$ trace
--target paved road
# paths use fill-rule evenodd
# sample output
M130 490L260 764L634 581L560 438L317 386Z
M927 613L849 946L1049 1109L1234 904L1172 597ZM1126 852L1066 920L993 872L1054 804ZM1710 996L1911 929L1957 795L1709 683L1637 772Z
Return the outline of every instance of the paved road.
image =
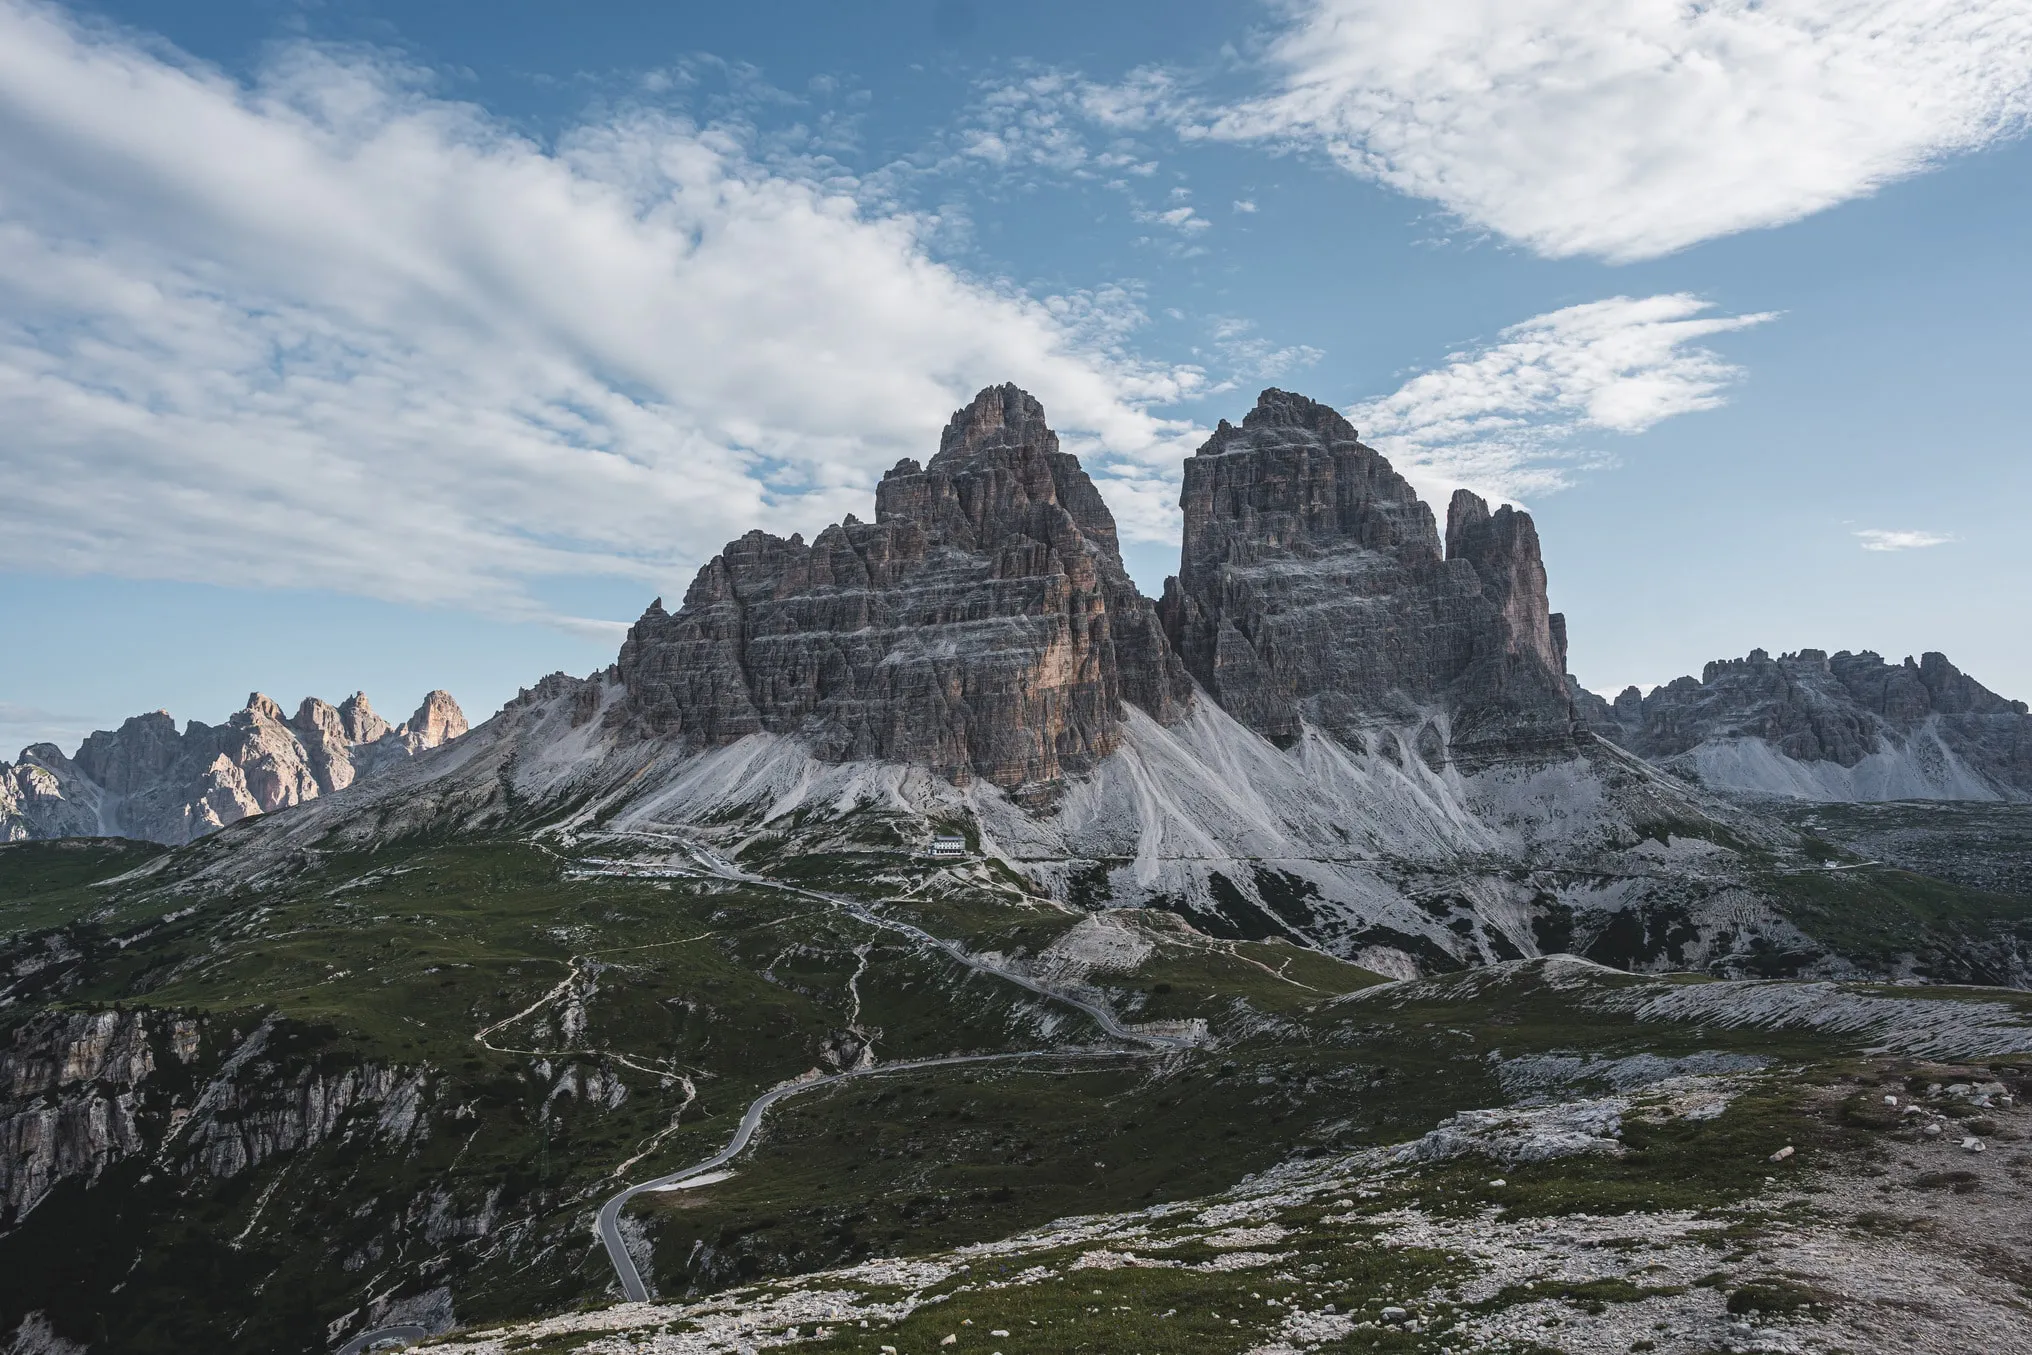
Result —
M937 1067L1038 1058L1131 1057L1155 1051L1095 1051L1041 1050L958 1056L895 1063L843 1072L795 1083L782 1084L762 1094L750 1104L728 1145L711 1157L694 1165L626 1188L606 1201L597 1216L597 1230L628 1301L646 1301L651 1295L620 1235L619 1220L622 1209L636 1195L687 1180L721 1167L740 1154L752 1138L768 1108L782 1099L857 1077L900 1073ZM340 1355L352 1355L350 1349Z
M418 1325L399 1325L371 1330L355 1337L340 1348L338 1355L362 1355L369 1350L398 1344L407 1345L423 1339L430 1334L425 1327Z
M708 850L687 842L684 847L705 872L718 877L804 896L838 907L871 927L903 934L943 952L970 969L998 978L1085 1013L1111 1038L1144 1047L1140 1050L1112 1051L1117 1056L1193 1048L1193 1038L1133 1030L1123 1025L1105 1005L1052 987L982 960L956 943L934 935L913 924L877 914L861 900L787 884L748 872ZM955 1056L858 1069L770 1089L750 1104L729 1144L713 1157L684 1169L631 1186L610 1198L600 1210L596 1226L628 1301L646 1301L651 1295L622 1241L618 1227L621 1210L635 1195L695 1177L727 1164L747 1146L768 1108L780 1099L851 1078L963 1064L1076 1055L1081 1051L1042 1050L1007 1053Z

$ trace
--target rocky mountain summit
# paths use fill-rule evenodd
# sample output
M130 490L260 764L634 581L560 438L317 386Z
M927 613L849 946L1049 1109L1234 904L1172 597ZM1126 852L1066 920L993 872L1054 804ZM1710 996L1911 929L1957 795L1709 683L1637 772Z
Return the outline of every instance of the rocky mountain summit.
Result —
M449 692L431 691L408 722L392 727L359 692L337 705L306 697L292 717L263 693L251 693L246 707L215 727L191 720L181 732L163 710L130 718L116 731L95 731L70 758L53 744L31 745L15 764L0 763L0 841L71 836L124 836L180 845L242 819L327 795L467 733L468 722Z
M1182 572L1167 583L1159 614L1188 669L1211 696L1249 728L1286 745L1310 724L1365 752L1373 737L1386 757L1403 757L1379 726L1411 723L1419 755L1435 765L1451 752L1481 761L1523 754L1573 755L1574 716L1564 686L1564 619L1550 612L1538 540L1530 516L1505 505L1496 511L1464 489L1453 496L1443 544L1430 511L1407 482L1333 408L1271 388L1237 428L1225 421L1185 467Z
M1876 653L1805 649L1774 658L1759 648L1745 658L1708 663L1700 679L1684 676L1645 695L1632 686L1611 702L1575 687L1575 700L1589 729L1666 768L1712 789L1822 801L2032 800L2032 717L2026 704L1992 693L1937 652L1891 665Z
M1062 452L1037 400L1011 384L987 389L953 416L929 465L902 460L880 481L873 524L849 516L809 542L754 531L729 545L702 569L675 615L654 603L628 634L615 671L628 692L622 718L644 734L678 736L694 747L711 749L760 732L796 735L826 760L879 759L922 764L951 779L981 778L1006 789L1040 785L1088 770L1118 746L1122 702L1132 702L1163 723L1175 721L1191 700L1190 684L1145 600L1123 570L1113 517L1076 458Z
M632 630L614 673L627 692L619 721L706 750L761 732L795 736L825 761L877 759L926 765L944 777L1036 792L1091 771L1121 745L1129 705L1166 727L1185 719L1199 689L1240 723L1288 747L1308 725L1366 755L1408 756L1388 727L1411 725L1418 754L1437 765L1454 745L1479 757L1574 753L1574 715L1563 685L1563 625L1547 608L1545 576L1529 515L1457 494L1444 547L1431 515L1407 482L1332 409L1286 391L1266 390L1239 430L1225 423L1186 466L1183 567L1157 606L1140 595L1122 567L1113 518L1076 458L1062 452L1037 400L1008 384L986 390L953 416L929 465L903 460L879 484L873 524L849 518L810 542L751 531L704 567L675 615L654 604Z

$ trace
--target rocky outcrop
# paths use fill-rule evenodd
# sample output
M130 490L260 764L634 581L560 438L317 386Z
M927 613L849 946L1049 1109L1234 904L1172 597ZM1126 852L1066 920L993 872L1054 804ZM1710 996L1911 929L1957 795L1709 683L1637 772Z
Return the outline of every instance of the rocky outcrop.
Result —
M138 1117L139 1087L157 1069L157 1044L171 1058L187 1061L197 1053L197 1026L188 1018L130 1012L45 1013L15 1031L11 1046L0 1052L0 1225L11 1224L30 1211L60 1182L74 1177L94 1182L109 1166L145 1148L145 1138Z
M204 1030L196 1016L154 1010L43 1012L17 1028L0 1054L0 1233L19 1225L57 1186L74 1179L90 1186L121 1161L147 1152L190 1178L221 1179L239 1175L278 1154L295 1153L347 1134L371 1135L380 1151L401 1151L429 1136L430 1070L333 1058L317 1050L301 1028L289 1027L284 1037L272 1016L203 1062Z
M88 836L102 831L98 789L82 777L54 745L42 744L25 749L18 764L0 763L0 842L30 838Z
M304 700L292 718L261 692L250 695L247 706L218 727L190 721L181 732L165 711L130 718L116 731L98 731L87 738L72 758L50 743L27 747L16 764L0 763L0 841L84 835L126 836L180 845L251 815L270 812L343 789L357 780L466 733L466 720L449 694L435 690L406 724L392 728L359 693L335 707L314 698Z
M653 604L631 630L615 669L629 696L613 719L705 749L760 732L794 734L828 760L877 759L924 764L953 779L982 778L1004 788L1045 787L1090 768L1117 746L1124 701L1168 724L1189 704L1190 686L1147 601L1122 568L1114 520L1075 456L1061 452L1037 400L1010 384L985 390L952 417L929 464L904 459L880 481L872 524L849 517L810 541L755 531L730 544L699 573L677 613Z
M1761 649L1742 659L1709 662L1699 680L1687 675L1645 694L1631 686L1611 702L1587 692L1576 696L1589 729L1658 764L1716 789L1830 800L1953 799L2032 799L2032 718L2025 703L1995 695L1936 652L1894 666L1875 653L1804 649L1774 658Z
M301 1151L336 1136L357 1109L373 1111L372 1131L391 1145L427 1137L427 1069L403 1070L376 1063L324 1067L265 1057L269 1026L262 1026L228 1058L221 1072L198 1096L181 1140L188 1170L219 1178L231 1177L281 1153Z
M434 748L468 732L468 723L457 703L448 692L440 689L427 694L418 709L398 732L416 750Z
M1568 755L1574 750L1574 718L1563 684L1564 621L1550 612L1536 532L1529 515L1459 491L1450 505L1444 547L1430 511L1404 479L1336 411L1304 397L1271 389L1237 428L1225 421L1185 467L1181 573L1167 583L1159 614L1187 669L1226 711L1268 738L1289 743L1309 724L1363 750L1378 727L1423 724L1421 752L1480 764L1521 755Z

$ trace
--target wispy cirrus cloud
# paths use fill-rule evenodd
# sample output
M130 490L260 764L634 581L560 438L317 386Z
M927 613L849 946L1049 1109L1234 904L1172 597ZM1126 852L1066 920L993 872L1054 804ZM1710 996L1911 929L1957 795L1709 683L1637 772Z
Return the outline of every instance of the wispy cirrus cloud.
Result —
M1853 533L1859 540L1862 549L1874 552L1893 552L1929 548L1951 543L1957 539L1954 534L1919 530L1861 529Z
M1126 342L1142 315L1128 295L1109 289L1039 298L938 261L925 242L938 223L751 154L738 127L695 124L651 109L619 110L539 145L475 107L434 96L428 76L372 54L299 46L280 51L250 84L126 34L26 0L0 0L0 566L296 587L558 620L538 599L546 579L613 575L664 588L756 522L809 529L865 505L869 484L900 456L925 454L947 412L988 382L1016 379L1040 395L1072 447L1131 468L1175 457L1190 427L1150 413L1202 385L1197 369L1141 361Z
M1322 349L1306 344L1279 344L1258 333L1255 323L1239 316L1214 317L1209 325L1204 360L1214 373L1228 373L1220 382L1207 390L1211 395L1252 382L1274 382L1291 379L1295 374L1315 367L1326 355Z
M1429 500L1442 504L1454 488L1467 487L1495 499L1518 499L1564 488L1576 468L1603 455L1580 440L1589 433L1636 434L1672 417L1717 407L1742 373L1700 340L1766 323L1773 314L1714 315L1710 303L1684 293L1616 298L1562 308L1507 327L1491 344L1449 355L1443 364L1413 377L1388 396L1360 403L1347 411L1367 441L1384 451Z
M1181 97L1177 83L1141 73L1115 93L1118 122L1169 118L1190 135L1322 147L1346 168L1550 256L1595 255L1619 261L1656 257L1718 236L1791 222L2026 129L2032 108L2032 9L2019 0L1514 0L1496 6L1477 0L1299 0L1266 53L1276 86L1269 94L1220 106Z
M981 82L975 98L948 139L944 154L930 156L928 164L943 169L969 160L1002 172L1031 170L1079 179L1099 180L1149 176L1158 168L1147 147L1129 135L1147 125L1147 118L1133 124L1119 116L1123 106L1147 111L1149 90L1133 81L1117 88L1091 81L1073 70L1035 68Z

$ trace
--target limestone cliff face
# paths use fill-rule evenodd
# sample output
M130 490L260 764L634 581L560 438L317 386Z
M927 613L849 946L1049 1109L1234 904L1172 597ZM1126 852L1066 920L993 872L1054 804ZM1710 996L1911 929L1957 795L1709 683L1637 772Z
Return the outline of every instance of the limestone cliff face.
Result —
M1774 657L1760 648L1741 659L1710 662L1699 679L1685 675L1646 694L1631 686L1611 703L1589 692L1576 697L1590 729L1649 759L1720 788L1834 799L2032 798L2032 715L2025 704L1992 693L1937 652L1891 665L1875 652L1803 650Z
M17 1028L0 1051L0 1235L17 1226L61 1183L78 1178L89 1186L124 1159L148 1152L185 1175L221 1178L238 1174L274 1155L307 1149L336 1135L351 1117L390 1146L410 1146L428 1135L429 1069L305 1059L299 1049L277 1050L273 1016L225 1048L209 1043L199 1017L154 1010L39 1013Z
M24 750L17 764L0 763L0 842L45 837L91 836L102 831L98 792L54 745L38 744Z
M431 692L408 723L392 728L359 693L337 707L307 698L292 718L263 693L251 694L246 707L217 727L191 721L181 732L165 711L131 717L119 730L92 733L71 758L49 743L24 749L18 764L0 763L0 840L110 834L180 845L251 815L269 812L343 789L354 781L466 733L466 720L448 692Z
M880 482L873 524L850 517L807 542L756 531L730 544L700 572L675 615L654 604L631 630L616 668L629 693L617 717L648 731L711 747L762 731L797 735L829 760L876 758L921 763L959 781L978 776L1006 788L1044 787L1092 766L1116 747L1123 701L1134 702L1162 722L1175 721L1190 700L1190 686L1155 617L1122 568L1113 518L1075 457L1062 452L1037 400L1012 385L988 388L953 416L929 465L903 460Z
M195 1050L196 1024L186 1018L102 1011L42 1014L15 1031L11 1045L0 1052L0 1228L10 1225L35 1207L62 1180L79 1177L92 1182L108 1167L144 1148L137 1089L157 1068L156 1046L186 1058Z
M1481 759L1572 751L1574 721L1563 683L1564 624L1549 608L1537 537L1529 516L1506 506L1492 513L1481 499L1462 490L1451 503L1444 551L1431 513L1403 478L1334 409L1274 388L1264 392L1239 429L1225 422L1185 466L1182 570L1166 587L1159 614L1186 667L1216 701L1244 723L1273 739L1290 740L1308 723L1353 745L1366 746L1368 730L1443 714L1448 729L1420 735L1426 754Z

